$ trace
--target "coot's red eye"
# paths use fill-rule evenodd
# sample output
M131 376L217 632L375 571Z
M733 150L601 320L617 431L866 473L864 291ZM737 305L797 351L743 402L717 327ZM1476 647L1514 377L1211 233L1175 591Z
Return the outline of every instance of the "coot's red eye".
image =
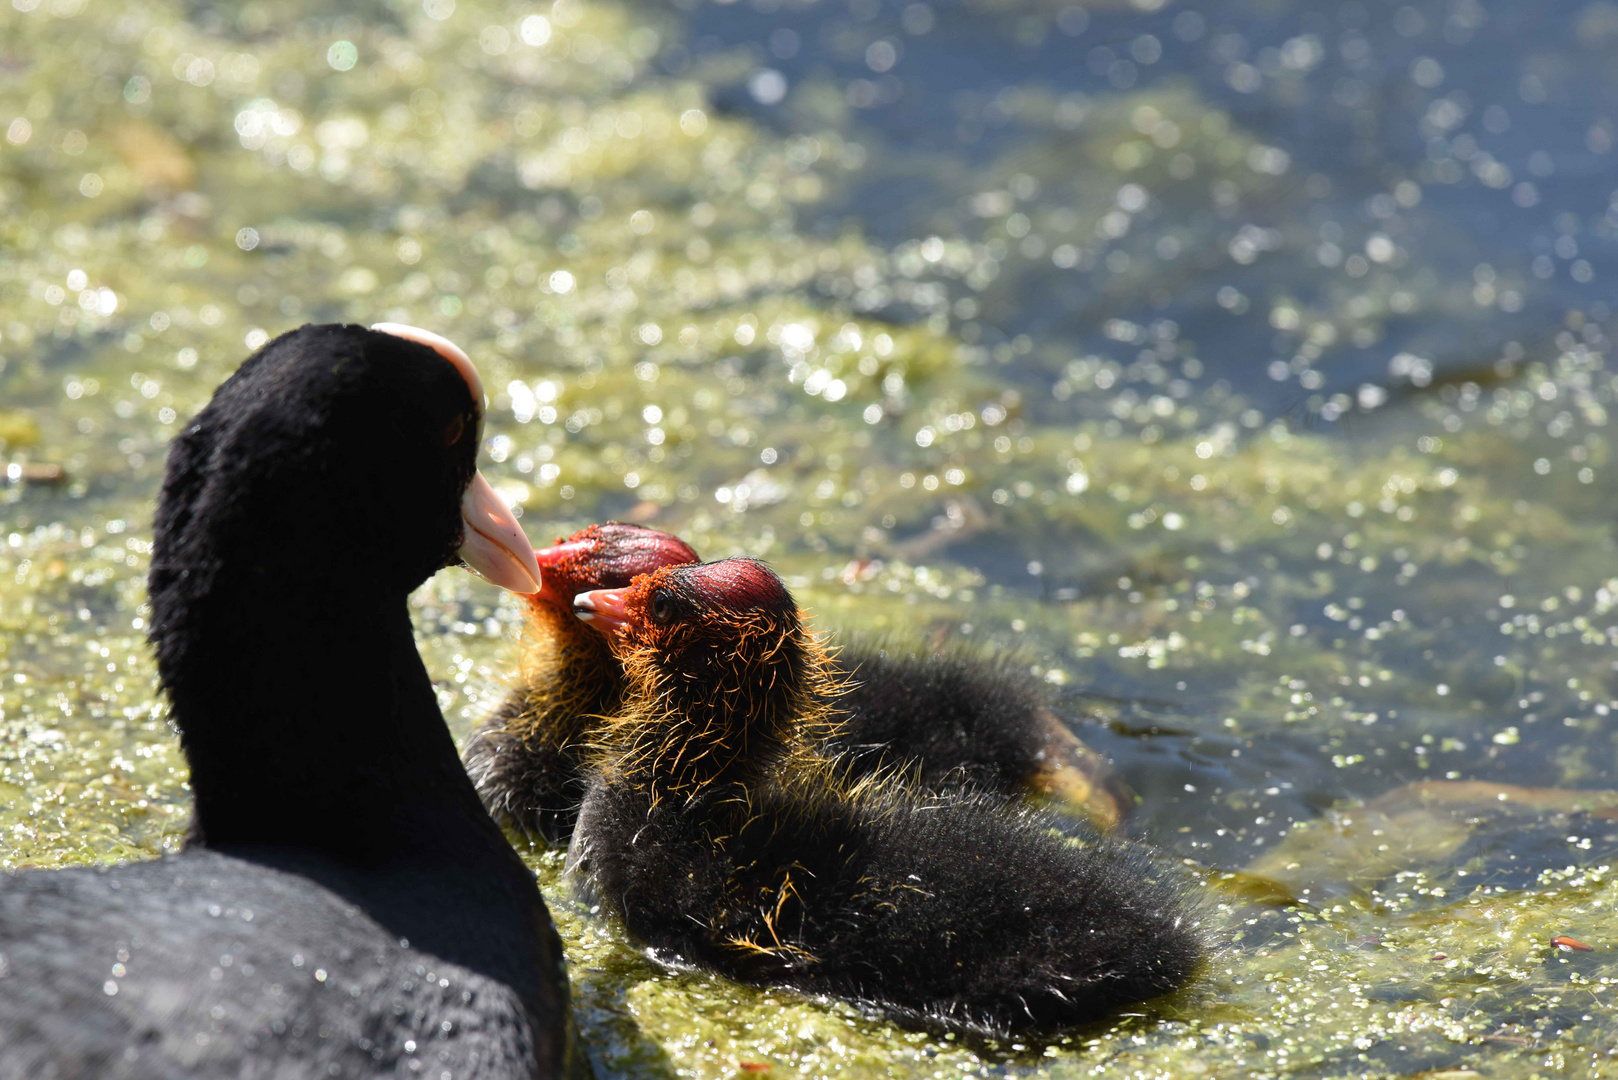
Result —
M454 446L461 440L465 432L465 418L457 414L445 427L443 433L443 442L445 446Z

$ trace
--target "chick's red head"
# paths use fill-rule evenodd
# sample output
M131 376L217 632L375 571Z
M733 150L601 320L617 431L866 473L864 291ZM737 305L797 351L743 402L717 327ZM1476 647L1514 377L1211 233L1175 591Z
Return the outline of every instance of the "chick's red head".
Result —
M727 559L716 562L665 568L636 579L629 588L596 589L573 598L573 613L586 622L632 646L653 646L661 651L681 651L698 645L736 655L761 630L799 631L798 608L778 576L761 562L750 559Z
M641 526L616 521L587 527L549 547L534 551L542 573L543 587L532 600L566 610L571 608L575 595L589 590L627 587L636 577L664 568L699 562L697 553L685 542L670 534Z
M775 731L800 703L800 696L813 686L817 652L812 636L805 633L796 603L780 579L765 564L749 559L731 559L713 563L664 568L638 579L628 588L583 592L574 599L573 613L607 636L633 678L646 679L663 706L658 715L706 718L701 726L707 733L733 733L741 729Z

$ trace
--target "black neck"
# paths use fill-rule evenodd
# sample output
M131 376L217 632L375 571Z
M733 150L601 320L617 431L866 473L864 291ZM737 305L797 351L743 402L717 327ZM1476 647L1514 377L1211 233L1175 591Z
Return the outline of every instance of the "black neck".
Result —
M332 591L315 600L258 597L221 606L212 595L186 608L183 638L161 644L162 672L192 771L195 811L189 843L305 876L344 896L397 936L429 952L509 984L542 1016L555 1005L547 968L561 952L532 877L481 804L464 771L413 640L404 597L370 603Z
M611 739L617 746L615 770L659 800L695 798L706 790L731 783L752 784L772 773L785 760L823 743L835 733L833 705L839 688L829 674L829 660L816 640L800 634L794 624L767 623L765 632L780 635L774 643L757 633L748 645L764 659L739 659L736 647L722 644L704 655L700 642L676 664L668 664L656 646L633 647L622 654L626 680L624 707L611 723Z
M203 846L282 845L380 861L441 845L457 845L483 833L502 844L465 775L416 648L404 600L371 601L329 594L302 604L286 596L208 597L188 621L186 645L163 672L192 773L195 808L192 842Z

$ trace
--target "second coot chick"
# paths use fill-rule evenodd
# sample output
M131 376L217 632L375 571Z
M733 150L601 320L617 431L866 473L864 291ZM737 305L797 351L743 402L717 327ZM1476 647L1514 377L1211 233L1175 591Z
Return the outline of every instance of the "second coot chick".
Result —
M827 736L826 753L842 755L858 775L901 769L928 791L969 785L999 795L1037 794L1082 815L1106 830L1117 824L1129 798L1102 763L1058 718L1048 692L1008 657L956 646L928 653L857 642L831 659L834 671L849 676L838 704L844 715ZM574 593L627 586L638 575L699 561L694 550L674 535L642 526L612 522L589 527L536 553L546 580L544 591L528 598L518 683L494 713L479 726L465 749L466 765L489 809L500 822L557 843L568 840L584 788L587 751L599 718L616 710L622 690L622 673L602 638L590 633L568 614Z
M760 562L730 561L660 570L624 590L591 591L575 599L580 616L611 635L628 680L623 709L604 729L602 755L581 809L568 859L571 872L588 880L595 895L658 953L753 985L785 987L866 1004L902 1020L991 1035L1049 1031L1093 1020L1120 1006L1169 993L1190 979L1202 956L1201 934L1179 881L1138 848L1106 841L1080 846L1053 833L1050 817L984 794L921 795L891 777L856 780L814 748L836 728L836 676L781 581Z
M482 390L470 361L449 342L405 327L308 326L277 338L247 360L173 442L158 504L149 585L152 645L190 770L195 815L184 852L124 866L13 873L0 878L0 1076L166 1078L450 1075L526 1080L588 1071L572 1033L561 947L533 878L479 802L462 768L413 639L407 594L440 567L463 559L502 586L528 592L540 585L526 538L476 469Z
M894 766L907 770L920 787L936 791L963 784L1002 796L1033 794L1082 815L1104 830L1117 827L1132 797L1120 780L1108 774L1104 761L1072 734L1057 714L1050 695L1013 656L954 644L926 653L889 644L869 646L856 639L833 658L834 668L848 676L852 684L839 703L845 717L825 746L828 753L846 755L854 771L863 774Z
M638 526L612 522L591 526L534 553L543 575L544 587L526 599L519 682L494 713L481 723L467 743L462 757L484 803L499 822L554 843L568 841L585 788L586 757L600 718L616 712L622 703L623 672L606 639L572 616L573 596L593 589L627 587L636 576L667 566L697 562L696 552L673 535Z

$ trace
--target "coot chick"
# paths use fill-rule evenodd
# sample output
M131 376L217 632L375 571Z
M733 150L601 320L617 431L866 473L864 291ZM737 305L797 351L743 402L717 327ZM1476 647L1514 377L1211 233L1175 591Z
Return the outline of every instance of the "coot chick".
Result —
M196 807L184 852L127 866L10 873L0 879L0 1076L166 1077L471 1075L506 1078L577 1075L589 1068L575 1045L560 943L534 883L467 781L412 637L406 595L437 569L461 559L503 587L533 592L540 577L518 525L475 469L483 395L470 360L437 335L402 327L308 326L277 338L247 360L173 442L156 514L150 575L151 641L189 766Z
M997 1035L1053 1031L1098 1018L1116 1007L1169 993L1192 977L1204 950L1195 914L1177 878L1137 848L1099 839L1083 847L1052 832L1052 818L1024 805L980 793L919 794L894 778L854 779L813 747L836 725L836 675L779 578L759 562L732 560L660 570L624 590L593 591L575 599L580 616L610 634L628 680L623 708L604 728L603 750L582 806L569 855L569 868L657 954L755 985L782 987L854 1001L920 1025Z
M671 534L622 522L593 525L534 553L545 581L541 591L526 597L519 681L502 703L474 732L463 751L464 763L485 805L498 821L518 831L563 844L570 837L585 788L585 761L600 718L616 712L622 703L623 672L606 639L572 616L573 596L592 589L625 587L638 575L698 561L693 549Z
M1118 825L1134 798L1118 777L1061 720L1051 693L1012 655L954 643L929 651L853 640L832 659L834 670L848 677L850 687L838 702L845 716L823 749L846 757L855 773L862 775L893 768L906 769L921 788L936 791L963 785L1003 796L1035 795L1108 831Z
M857 642L831 659L834 671L850 676L838 704L844 715L823 749L843 756L858 775L901 768L928 791L966 785L1001 795L1040 795L1108 830L1117 824L1130 797L1101 761L1059 719L1048 691L1005 655L955 645L928 653ZM611 714L619 703L623 678L605 642L567 614L574 594L592 589L625 587L639 574L698 561L697 553L678 537L648 527L612 522L587 528L535 554L544 569L545 591L528 599L519 681L499 707L479 727L467 744L464 760L487 807L501 823L556 843L568 840L585 785L584 760L599 717Z

